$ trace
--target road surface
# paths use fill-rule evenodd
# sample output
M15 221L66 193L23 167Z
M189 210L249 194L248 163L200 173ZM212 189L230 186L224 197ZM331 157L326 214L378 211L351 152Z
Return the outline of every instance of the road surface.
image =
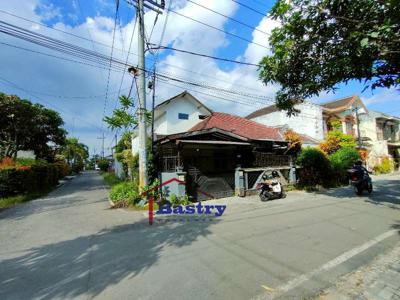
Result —
M72 180L45 198L37 200L0 212L0 299L237 299L306 298L331 285L338 277L355 269L370 261L378 254L390 250L400 239L400 179L398 174L375 179L376 189L372 196L356 197L350 188L341 188L322 193L291 192L286 199L263 203L254 198L226 200L227 206L224 216L208 221L185 221L161 222L156 219L156 223L150 227L142 213L132 211L108 209L107 194L102 178L95 173L88 172Z

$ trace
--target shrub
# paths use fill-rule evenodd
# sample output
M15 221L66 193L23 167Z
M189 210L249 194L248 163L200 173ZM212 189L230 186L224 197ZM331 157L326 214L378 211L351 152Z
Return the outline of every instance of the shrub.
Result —
M64 161L57 161L53 164L56 168L58 173L59 179L63 178L71 174L71 167Z
M319 146L321 150L327 154L332 154L342 148L355 148L356 144L356 142L353 136L348 134L344 134L341 130L336 129L328 132L327 136L325 141L321 142Z
M105 172L107 173L103 173L103 177L106 182L109 186L112 186L122 182L123 181L114 174L115 173Z
M45 192L58 183L59 175L57 168L53 164L49 164L43 161L37 161L32 166L16 166L0 169L0 196L3 197L27 193Z
M180 205L181 203L180 199L176 196L178 195L172 194L171 193L169 200L172 206L175 207Z
M128 206L136 204L136 203L140 198L140 197L139 193L135 190L133 185L129 182L122 182L113 186L110 193L110 199L115 203L117 207L128 207Z
M301 168L299 175L299 184L304 187L311 186L321 185L326 186L330 184L332 173L330 162L325 153L318 149L309 147L302 150L298 158L297 162Z
M105 172L108 171L109 165L109 161L105 159L101 159L100 161L99 159L98 166L99 167L101 171Z
M333 177L336 182L336 184L345 183L347 182L347 170L352 167L357 160L360 160L360 155L358 151L354 148L341 148L336 152L332 154L329 158L331 165L333 173Z
M394 165L392 161L391 161L389 157L384 157L381 164L376 164L374 167L374 172L377 174L384 174L389 173L394 170Z

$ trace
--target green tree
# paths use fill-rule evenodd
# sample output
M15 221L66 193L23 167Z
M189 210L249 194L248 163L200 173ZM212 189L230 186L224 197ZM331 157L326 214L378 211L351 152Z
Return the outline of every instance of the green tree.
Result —
M355 149L356 145L356 142L353 136L348 134L344 134L341 130L337 129L336 129L329 131L326 138L323 142L320 143L319 148L327 154L332 154L339 150L343 148L351 148Z
M353 147L343 147L331 155L329 157L334 174L334 178L337 182L337 184L344 183L348 182L347 169L352 167L357 160L360 160L360 155L358 151Z
M68 138L67 137L65 146L62 149L62 153L66 158L68 163L76 173L82 170L85 163L89 155L88 147L84 144L79 142L80 141L76 138Z
M343 0L278 0L271 11L272 18L280 21L281 26L274 29L269 39L272 53L261 60L260 79L267 83L278 83L281 87L277 94L276 101L277 106L281 109L287 110L289 114L296 112L293 105L322 91L334 91L337 84L355 79L366 83L366 88L387 87L398 86L400 82L400 52L398 46L400 42L400 1L388 0L359 0L355 1Z
M134 115L129 111L133 108L134 104L132 99L123 95L119 97L119 101L122 107L114 110L111 117L105 116L104 120L112 130L123 128L128 131L138 124L138 121Z
M64 123L62 119L58 113L52 110L46 108L39 104L32 104L30 101L21 99L17 96L0 93L0 157L9 156L15 158L19 150L33 150L38 158L44 158L49 160L53 159L56 149L63 145L65 141L66 132L62 127Z

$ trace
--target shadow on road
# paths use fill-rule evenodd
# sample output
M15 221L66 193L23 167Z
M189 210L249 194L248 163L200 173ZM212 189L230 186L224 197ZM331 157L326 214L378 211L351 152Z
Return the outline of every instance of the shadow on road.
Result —
M44 212L54 211L71 207L80 207L103 202L107 206L107 192L103 189L105 188L103 179L99 176L93 176L94 172L85 172L69 181L63 186L53 191L46 196L21 205L18 205L0 212L0 219L21 219L33 214L37 215Z
M384 180L377 182L374 186L374 191L370 194L365 190L361 196L356 195L356 194L351 186L338 188L330 189L324 192L320 192L317 194L321 194L336 198L353 198L362 199L366 202L376 205L383 205L395 209L400 209L400 180Z
M0 299L29 299L34 298L47 299L76 297L81 295L96 296L108 287L117 283L127 277L133 277L145 271L159 260L164 247L186 247L200 238L210 234L208 227L218 222L217 220L209 221L171 222L150 226L143 222L117 226L101 231L96 234L30 249L22 255L17 257L0 261Z

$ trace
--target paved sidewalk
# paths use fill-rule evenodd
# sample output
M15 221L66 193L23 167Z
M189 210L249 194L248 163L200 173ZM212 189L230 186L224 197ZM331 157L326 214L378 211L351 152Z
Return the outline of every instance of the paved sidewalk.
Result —
M369 264L357 270L342 277L335 285L335 286L324 291L316 298L320 300L331 300L335 299L342 300L353 299L364 300L368 299L381 300L400 300L400 242L395 248L388 252L379 256Z

